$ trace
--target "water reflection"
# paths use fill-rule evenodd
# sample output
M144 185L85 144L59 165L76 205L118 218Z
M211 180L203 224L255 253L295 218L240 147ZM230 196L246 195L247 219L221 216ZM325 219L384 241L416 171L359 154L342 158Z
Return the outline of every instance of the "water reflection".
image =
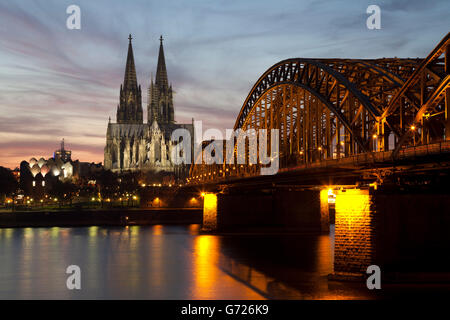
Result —
M214 280L215 282L217 278L217 268L214 267L217 265L219 251L218 242L219 238L214 236L204 235L198 236L195 240L195 258L194 263L196 287L200 292L196 295L208 295L208 291L213 287Z
M241 282L232 275L221 269L219 261L224 258L221 252L220 245L221 237L210 235L200 235L195 237L193 254L194 256L192 272L195 282L190 299L234 299L238 296L242 299L262 299L261 295L246 284Z
M68 228L0 229L0 299L7 299L203 299L311 299L372 298L367 289L346 284L328 282L327 275L332 272L333 233L329 235L199 235L199 225L183 226L168 226L156 225L151 226ZM80 266L82 274L82 290L67 290L66 285L66 267L73 264Z

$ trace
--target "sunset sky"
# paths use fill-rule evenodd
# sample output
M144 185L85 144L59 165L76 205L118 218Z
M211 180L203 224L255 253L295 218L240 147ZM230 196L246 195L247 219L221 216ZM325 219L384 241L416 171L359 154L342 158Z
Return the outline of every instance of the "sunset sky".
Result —
M143 93L144 120L146 119L147 91L151 73L155 74L160 35L163 35L168 76L174 87L175 118L179 122L190 122L192 117L205 123L202 127L232 128L243 102L254 83L265 70L282 59L297 57L377 58L382 57L425 57L450 30L450 0L348 1L296 0L246 1L242 0L128 1L62 1L18 1L0 0L0 166L13 168L31 157L50 157L64 137L67 148L72 150L74 160L102 162L108 116L114 121L120 86L123 80L129 32L133 35L133 46L138 77ZM381 7L381 30L367 30L366 25L366 7L374 3ZM66 9L71 3L81 7L81 30L66 29Z

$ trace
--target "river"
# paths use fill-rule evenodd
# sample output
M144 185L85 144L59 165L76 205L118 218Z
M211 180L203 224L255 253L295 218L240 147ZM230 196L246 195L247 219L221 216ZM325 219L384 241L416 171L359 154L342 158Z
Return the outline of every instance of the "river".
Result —
M365 299L374 297L372 292L360 285L327 281L327 275L333 271L333 227L329 234L232 234L210 235L201 233L199 225L180 226L176 225L155 225L151 226L65 228L10 228L0 229L0 299L7 299ZM66 285L67 278L66 269L69 265L78 265L81 271L81 290L69 290Z

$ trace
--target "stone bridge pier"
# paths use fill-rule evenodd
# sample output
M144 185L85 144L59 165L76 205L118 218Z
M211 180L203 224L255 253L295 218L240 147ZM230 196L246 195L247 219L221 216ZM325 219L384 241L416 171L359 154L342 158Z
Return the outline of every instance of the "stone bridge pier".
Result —
M334 272L331 277L335 279L344 279L364 276L369 265L379 265L384 276L396 278L400 276L425 273L437 275L441 272L450 274L450 207L450 198L445 192L427 191L405 191L400 188L388 189L359 189L355 187L336 191L334 241ZM249 192L217 193L205 193L204 201L203 230L212 231L238 230L243 232L255 230L315 232L329 232L328 190L276 188Z
M448 254L450 247L450 210L450 197L443 193L394 190L374 190L348 189L337 192L335 208L335 225L334 278L360 276L365 275L368 265L378 265L385 276L394 278L405 275L446 272L450 271L450 259Z

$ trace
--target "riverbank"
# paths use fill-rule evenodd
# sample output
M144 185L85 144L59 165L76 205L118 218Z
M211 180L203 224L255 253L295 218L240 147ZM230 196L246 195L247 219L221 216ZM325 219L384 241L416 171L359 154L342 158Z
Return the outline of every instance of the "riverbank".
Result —
M174 224L197 224L202 223L202 209L196 208L150 208L146 209L132 208L127 209L104 209L82 210L77 209L56 211L51 210L14 212L0 212L0 228L11 227L66 227L89 226L112 226L135 225Z

